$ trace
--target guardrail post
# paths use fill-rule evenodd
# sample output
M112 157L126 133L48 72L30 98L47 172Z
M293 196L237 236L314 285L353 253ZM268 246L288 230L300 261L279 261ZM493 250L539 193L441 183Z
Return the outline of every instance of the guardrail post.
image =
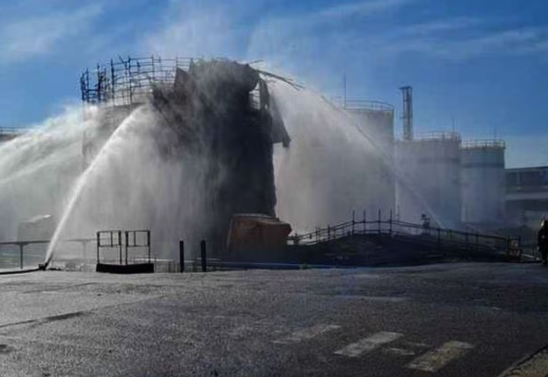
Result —
M367 223L366 216L366 212L364 209L363 214L363 230L364 234L367 234Z
M125 263L127 266L128 262L128 254L129 236L129 232L127 231L125 231Z
M148 256L148 262L151 263L151 234L150 230L147 230L147 238Z
M179 260L180 262L179 267L179 271L180 273L184 272L185 265L184 264L184 242L185 241L181 240L179 242Z
M206 241L204 240L202 240L200 244L201 250L201 262L202 272L207 272L206 250Z
M378 234L381 234L381 209L379 209L378 212Z
M20 250L20 269L23 269L24 265L23 258L24 260L24 254L23 247L24 249L24 244L19 244Z
M328 239L326 240L330 241L331 237L331 229L329 224L327 227Z
M118 237L119 255L119 261L120 265L122 264L123 254L122 248L123 250L122 243L122 232L120 231L118 231Z
M465 233L465 240L466 248L468 251L469 246L468 248L469 241L468 243L468 233Z
M392 209L390 209L389 226L389 233L391 237L392 235L392 231L393 213Z
M97 240L97 263L101 262L100 261L100 233L99 230L96 234Z
M353 209L352 214L352 235L354 235L355 229L355 212Z

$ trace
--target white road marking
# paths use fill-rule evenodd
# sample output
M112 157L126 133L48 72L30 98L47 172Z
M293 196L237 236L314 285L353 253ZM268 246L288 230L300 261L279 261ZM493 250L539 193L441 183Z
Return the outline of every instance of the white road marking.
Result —
M403 341L400 343L404 346L410 347L413 348L431 348L432 346L428 344L420 342L404 341Z
M445 343L440 347L434 350L428 352L416 358L407 365L407 368L419 370L427 372L435 372L442 368L451 361L465 355L468 351L474 347L474 346L468 343L456 341L451 341L446 343Z
M273 342L275 343L282 344L287 344L296 343L307 340L311 339L317 336L333 330L339 329L341 327L338 325L332 325L320 324L296 332L285 338Z
M384 344L390 343L404 335L392 332L381 332L373 334L369 337L362 339L355 343L350 344L344 348L339 350L334 353L340 355L351 357L357 357L364 353L369 352L375 349Z
M504 372L500 377L544 377L548 375L548 350L545 349L540 352L536 354L532 357L516 366Z
M383 353L391 354L397 356L413 356L416 354L415 351L401 348L394 347L390 347L382 350Z

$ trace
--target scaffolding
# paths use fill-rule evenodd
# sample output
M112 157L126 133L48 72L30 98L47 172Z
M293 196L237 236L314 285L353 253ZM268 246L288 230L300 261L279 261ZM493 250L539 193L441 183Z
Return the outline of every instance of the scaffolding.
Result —
M81 98L84 104L94 105L125 106L145 102L152 91L153 86L172 85L174 82L177 68L187 71L192 63L201 61L201 59L185 58L164 59L160 57L151 56L142 58L134 58L128 57L124 59L120 57L118 61L112 60L107 64L97 65L95 70L87 70L80 76Z
M100 105L104 106L131 109L133 105L143 103L149 98L154 87L170 86L174 85L177 68L188 72L192 64L199 64L206 61L202 58L190 58L178 57L170 59L164 59L160 57L152 56L139 58L128 57L124 59L120 57L118 61L112 60L106 64L98 64L95 70L87 70L80 76L81 98L85 105ZM250 105L257 110L261 107L261 99L260 88L258 85L250 94ZM286 82L291 85L297 85L285 78L276 76L268 72L258 71L262 76L275 77ZM216 58L208 61L227 61L222 58Z

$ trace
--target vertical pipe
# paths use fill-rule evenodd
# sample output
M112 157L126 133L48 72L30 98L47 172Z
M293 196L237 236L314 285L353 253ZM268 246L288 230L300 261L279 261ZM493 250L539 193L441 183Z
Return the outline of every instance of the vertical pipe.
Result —
M150 230L148 230L147 233L147 238L148 256L148 261L150 264L151 260L151 237Z
M129 236L129 232L127 231L125 231L125 263L127 266L128 262L128 254Z
M122 232L120 231L118 231L118 237L119 255L119 260L120 266L122 263L123 256L122 245Z
M112 58L110 62L111 68L111 96L112 96L111 100L114 101L115 101L115 77L114 64Z
M207 272L206 255L206 241L204 240L202 240L200 244L201 250L201 262L202 272Z
M181 240L179 242L179 262L180 260L179 267L179 272L184 272L185 265L184 264L184 242L185 241Z
M100 232L97 232L96 237L97 235L97 263L101 262L100 261L100 251L99 253L100 247Z

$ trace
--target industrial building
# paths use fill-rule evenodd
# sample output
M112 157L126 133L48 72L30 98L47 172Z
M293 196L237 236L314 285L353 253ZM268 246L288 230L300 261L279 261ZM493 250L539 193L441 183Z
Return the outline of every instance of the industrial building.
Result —
M433 226L453 228L461 227L461 136L455 132L442 132L432 133L415 137L413 130L413 92L411 86L405 86L401 88L403 99L403 138L395 143L396 204L396 210L397 218L403 221L415 223L422 221Z
M512 168L506 170L506 183L505 181L507 221L509 225L514 227L525 226L535 229L538 228L540 221L548 216L548 166L540 167Z
M397 179L396 183L397 213L399 220L415 223L426 217L432 225L437 227L458 228L461 222L461 156L460 151L461 139L459 134L452 132L442 132L422 136L408 140L401 140L396 143L396 153Z
M414 223L422 221L434 226L458 229L462 228L485 231L500 228L506 224L505 181L505 143L499 140L483 140L463 141L457 132L440 132L415 136L413 130L412 87L406 86L401 88L403 97L403 138L395 142L396 206L397 217L401 220Z
M463 224L479 228L495 229L504 225L505 221L505 143L500 140L476 140L462 143L461 154L462 218Z
M375 214L379 211L386 214L395 208L395 197L396 195L394 171L394 107L387 103L376 101L344 100L344 107L348 112L354 116L357 125L364 134L372 139L372 143L376 149L369 158L375 161L369 161L368 166L366 188L369 204L365 210Z

